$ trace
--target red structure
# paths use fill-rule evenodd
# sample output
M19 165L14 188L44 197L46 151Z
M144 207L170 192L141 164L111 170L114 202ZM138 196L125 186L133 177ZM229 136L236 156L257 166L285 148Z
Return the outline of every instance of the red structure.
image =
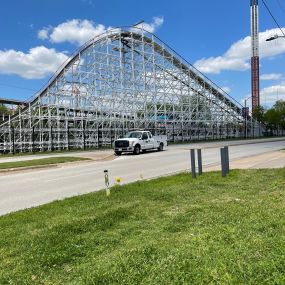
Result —
M258 8L258 0L251 0L250 4L251 10L251 45L252 49L251 66L251 75L252 97L252 109L253 111L255 107L260 107L260 90L259 69L259 29Z

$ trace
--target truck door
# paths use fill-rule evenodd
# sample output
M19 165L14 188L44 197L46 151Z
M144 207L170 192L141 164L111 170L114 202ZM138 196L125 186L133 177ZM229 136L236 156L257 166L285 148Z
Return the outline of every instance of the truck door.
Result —
M148 147L149 149L154 148L154 138L153 138L151 133L149 132L147 132L148 136Z
M143 132L142 135L142 145L141 143L142 149L148 149L148 136L146 132Z

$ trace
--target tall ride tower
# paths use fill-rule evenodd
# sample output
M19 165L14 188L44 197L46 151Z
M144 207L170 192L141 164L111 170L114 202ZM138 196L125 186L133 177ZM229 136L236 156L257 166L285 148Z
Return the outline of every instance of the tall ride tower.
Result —
M251 75L252 97L252 111L256 107L260 106L260 92L259 71L259 27L258 6L258 0L250 0L251 12L251 45L252 49L251 64Z

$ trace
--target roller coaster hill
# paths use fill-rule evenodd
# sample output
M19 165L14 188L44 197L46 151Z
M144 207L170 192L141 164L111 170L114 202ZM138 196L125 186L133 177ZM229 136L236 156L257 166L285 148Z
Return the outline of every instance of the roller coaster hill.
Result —
M154 135L165 134L171 142L212 139L235 138L250 136L258 136L263 133L263 128L249 117L245 120L244 110L241 105L154 35L140 28L125 27L110 30L92 39L82 46L54 75L43 89L19 107L14 115L6 117L0 126L0 153L30 152L39 151L95 148L111 146L115 139L122 136L129 131L139 129L145 129L151 131Z

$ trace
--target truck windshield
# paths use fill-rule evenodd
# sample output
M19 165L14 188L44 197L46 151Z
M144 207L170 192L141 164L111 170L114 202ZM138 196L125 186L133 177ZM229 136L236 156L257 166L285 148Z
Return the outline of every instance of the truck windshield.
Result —
M127 132L126 138L140 138L142 133L140 132L129 132L128 134Z

